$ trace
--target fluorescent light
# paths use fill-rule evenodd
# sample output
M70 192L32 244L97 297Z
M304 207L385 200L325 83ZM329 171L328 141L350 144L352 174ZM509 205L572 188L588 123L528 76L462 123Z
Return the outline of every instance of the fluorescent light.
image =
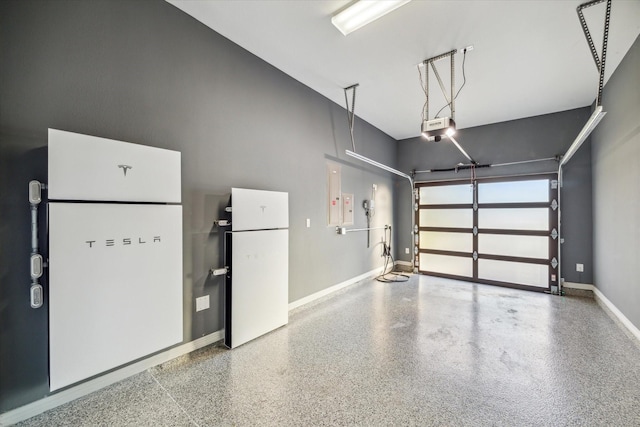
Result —
M333 16L331 20L332 24L345 36L354 31L370 23L392 11L407 3L412 0L360 0Z
M602 111L603 107L598 105L589 119L561 160L560 165L561 166L565 165L575 153L597 125L607 112Z

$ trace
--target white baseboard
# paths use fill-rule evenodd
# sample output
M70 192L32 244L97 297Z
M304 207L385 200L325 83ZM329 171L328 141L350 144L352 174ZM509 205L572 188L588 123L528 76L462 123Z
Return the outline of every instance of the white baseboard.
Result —
M633 336L640 341L640 329L633 324L611 301L596 287L594 287L594 293L596 301L602 306L606 307L611 314L621 323L626 327Z
M396 265L400 265L410 267L412 267L412 263L408 261L404 261L398 260L393 263Z
M314 301L344 288L371 277L379 275L382 271L383 267L380 267L360 275L317 292L292 302L288 306L289 311Z
M89 394L158 365L214 343L223 339L224 333L220 330L208 335L178 346L104 375L50 395L34 402L7 412L0 414L0 426L12 425Z
M587 284L568 282L564 282L563 287L573 289L592 291L597 303L605 309L605 312L618 321L634 336L640 341L640 330L595 286L592 284Z
M595 287L593 284L576 283L572 282L563 282L563 287L572 289L583 290L594 291Z

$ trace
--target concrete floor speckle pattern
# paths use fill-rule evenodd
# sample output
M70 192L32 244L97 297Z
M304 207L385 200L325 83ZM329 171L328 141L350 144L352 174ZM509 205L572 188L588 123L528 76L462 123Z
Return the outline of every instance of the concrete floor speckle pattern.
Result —
M456 426L640 426L640 349L592 299L570 296L562 297L415 275L407 283L382 283L370 280L291 313L289 325L231 351L215 345L150 370L19 424L23 426L218 426L429 425Z

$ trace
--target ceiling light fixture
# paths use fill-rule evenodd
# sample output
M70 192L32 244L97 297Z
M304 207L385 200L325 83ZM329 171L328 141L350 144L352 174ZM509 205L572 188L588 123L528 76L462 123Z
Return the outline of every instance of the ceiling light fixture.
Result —
M332 24L345 36L354 31L374 21L400 7L412 0L359 0L349 6L333 16L331 20Z

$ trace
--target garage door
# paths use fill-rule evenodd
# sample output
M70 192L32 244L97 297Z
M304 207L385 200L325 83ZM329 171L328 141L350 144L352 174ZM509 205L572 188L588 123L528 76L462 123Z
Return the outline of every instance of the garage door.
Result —
M424 274L518 288L545 291L557 285L558 256L557 251L558 227L557 174L518 177L478 179L471 181L458 181L423 183L416 183L416 222L418 229L415 252L419 272Z

